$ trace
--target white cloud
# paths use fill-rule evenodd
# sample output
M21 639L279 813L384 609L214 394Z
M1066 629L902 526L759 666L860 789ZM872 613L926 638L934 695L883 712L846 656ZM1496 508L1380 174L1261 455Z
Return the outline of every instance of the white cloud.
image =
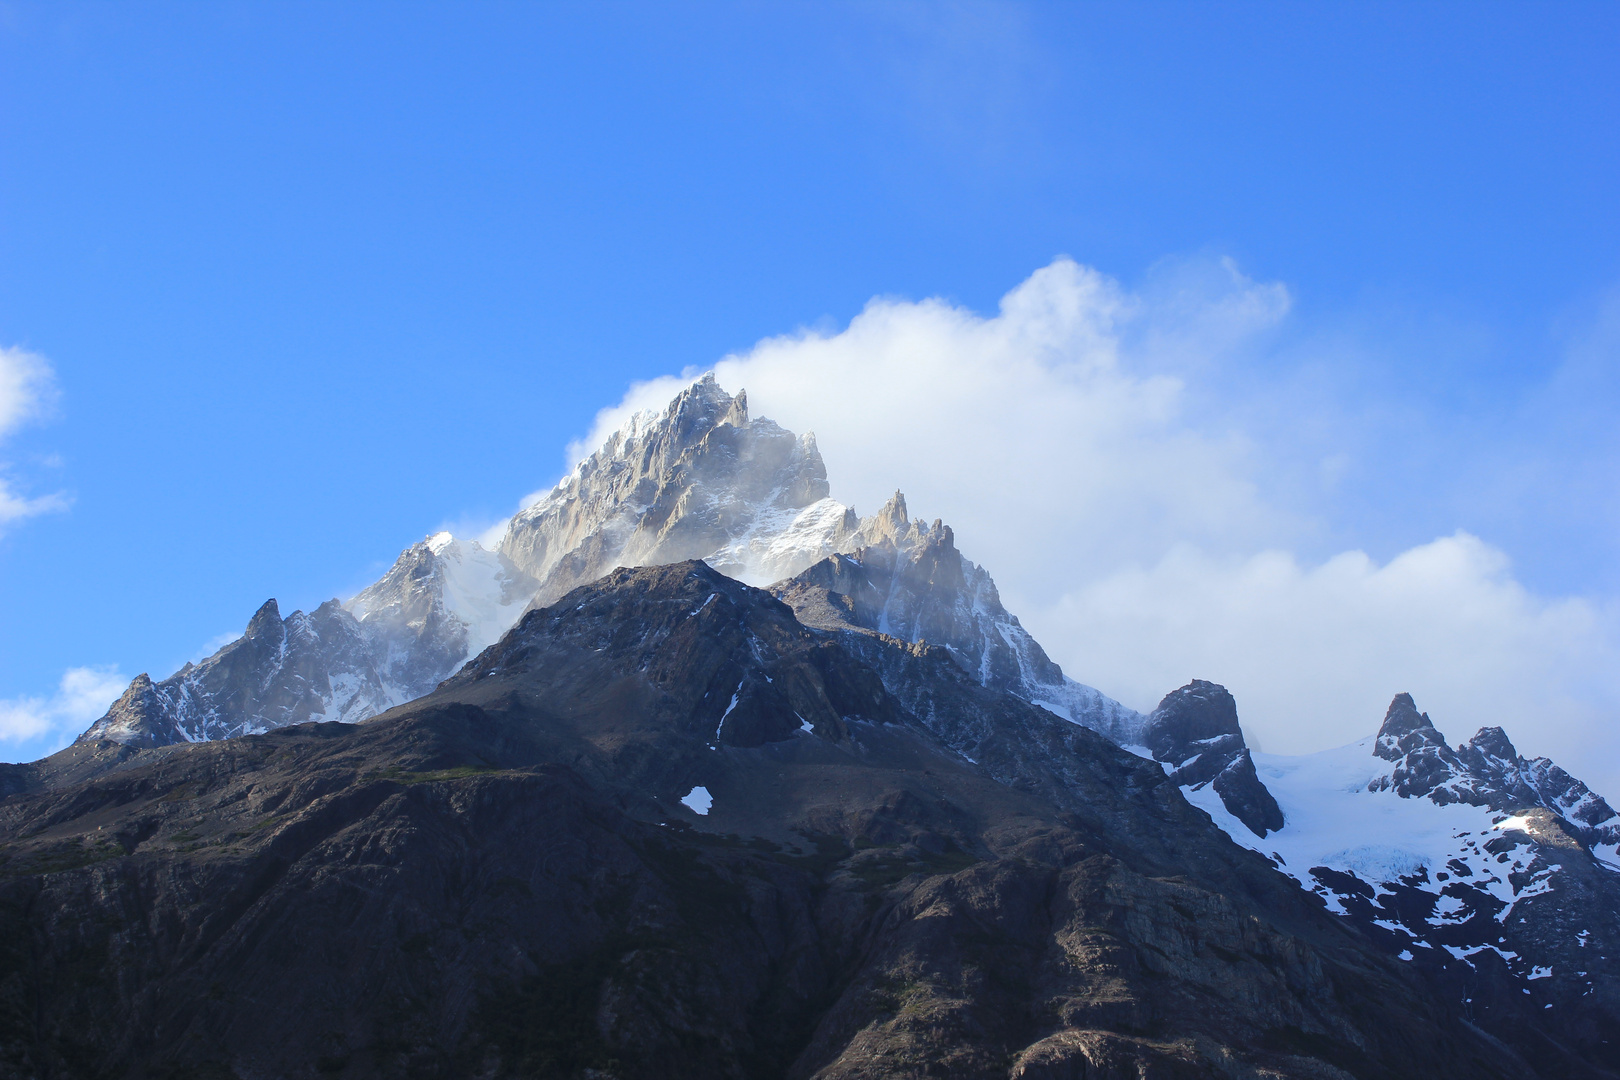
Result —
M41 415L55 398L53 373L44 358L20 348L0 346L0 438L11 434L18 426Z
M1473 536L1461 532L1410 549L1381 565L1357 550L1308 566L1286 551L1271 550L1240 558L1216 558L1189 546L1178 547L1150 566L1118 567L1025 619L1039 639L1056 641L1093 676L1135 705L1150 706L1167 688L1196 676L1220 680L1236 695L1244 721L1270 752L1299 753L1351 741L1372 731L1394 693L1408 690L1454 743L1488 724L1502 725L1526 753L1548 753L1592 783L1612 776L1620 747L1605 719L1620 703L1607 675L1620 667L1613 615L1588 599L1536 597L1515 580L1505 554Z
M818 436L835 496L868 513L899 486L914 513L952 523L963 551L992 570L1008 602L1067 671L1141 709L1193 676L1224 682L1234 690L1244 722L1270 751L1300 752L1339 744L1375 729L1392 694L1409 690L1455 742L1486 724L1501 724L1526 752L1551 752L1587 780L1620 796L1620 749L1611 724L1620 702L1608 673L1620 668L1613 610L1592 599L1539 597L1520 585L1502 551L1463 532L1414 545L1381 564L1359 551L1303 557L1328 532L1319 511L1352 459L1331 441L1355 424L1307 380L1266 383L1253 358L1291 308L1286 287L1247 280L1228 259L1164 262L1136 290L1061 258L1016 287L989 318L941 301L873 300L842 332L804 332L766 340L715 365L722 386L748 390L752 412ZM662 406L696 371L637 385L571 451L577 459L638 408Z
M59 747L101 717L126 688L129 680L112 667L76 667L68 670L61 678L57 691L48 698L22 697L0 701L0 741L34 744L47 753Z
M0 439L7 437L20 426L45 414L55 400L56 392L53 374L44 358L20 348L0 347ZM70 501L61 492L30 499L14 491L8 478L3 474L4 464L0 462L0 532L9 523L44 513L65 509Z

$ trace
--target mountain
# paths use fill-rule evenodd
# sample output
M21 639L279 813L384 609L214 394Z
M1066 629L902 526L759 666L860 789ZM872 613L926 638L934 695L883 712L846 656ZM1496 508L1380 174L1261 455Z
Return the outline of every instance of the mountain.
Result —
M1002 604L991 576L956 550L952 530L936 519L930 526L910 520L903 494L897 492L873 517L863 519L841 553L821 560L794 577L770 587L809 624L826 629L867 631L909 643L925 642L941 647L982 685L1011 693L1123 744L1135 740L1143 717L1095 690L1071 680Z
M943 525L927 529L909 521L901 495L868 520L830 497L826 471L812 434L795 435L764 417L750 417L745 393L729 396L709 373L681 391L664 410L635 413L549 493L514 516L493 551L442 531L404 550L384 577L344 604L335 600L282 619L274 599L256 613L243 637L159 683L140 674L120 700L79 738L148 746L234 737L314 720L358 721L423 695L511 628L520 615L616 568L702 559L728 576L759 585L791 577L836 552L887 550L903 581L877 612L885 629L912 638L942 634L985 681L1113 736L1133 730L1139 715L1065 676L1000 603L988 572L958 556ZM918 577L918 560L950 568L951 579Z
M1213 825L1160 766L973 676L949 646L805 626L784 602L697 562L616 571L534 611L432 693L363 724L309 723L233 739L149 747L94 740L24 768L0 814L0 1076L417 1077L1080 1077L1523 1078L1552 1075L1494 1037L1495 1006L1468 1010ZM885 686L890 679L929 708L919 714Z
M0 1009L37 1054L117 1055L122 1044L76 1033L98 1009L145 1029L164 1007L176 1010L138 1051L198 1063L221 1048L251 1046L273 1076L291 1059L247 1032L210 1044L216 1013L182 1016L188 984L177 955L261 1013L271 999L235 967L297 1002L316 976L333 1064L363 1052L382 1071L644 1075L670 1046L703 1046L704 1075L885 1075L1001 1068L1010 1075L1401 1076L1400 1053L1440 1074L1620 1078L1620 999L1608 953L1620 947L1620 820L1602 798L1547 759L1525 760L1497 727L1453 749L1407 695L1397 695L1376 736L1298 759L1250 752L1230 692L1195 678L1144 716L1067 677L1002 603L990 573L962 555L947 524L912 519L900 492L869 518L832 499L816 442L750 414L706 376L661 410L635 414L551 492L515 516L492 551L442 532L406 550L382 579L352 599L284 617L270 600L235 643L159 683L143 675L68 752L0 774L0 916L39 943L0 962ZM1072 898L1073 867L1100 853L1151 885ZM67 975L116 952L120 985L79 992ZM149 920L139 940L94 939L111 905ZM381 992L412 1032L396 1058L369 1001ZM25 1001L54 1001L55 1035L24 1025ZM686 1013L649 999L660 980L692 996ZM359 985L315 959L351 948ZM532 1042L535 1018L576 1032L560 1044ZM313 1054L305 1037L270 1024L264 1038ZM723 901L736 941L698 909ZM1208 923L1251 928L1194 947ZM524 844L538 835L556 849L536 869ZM261 937L326 951L257 953ZM1408 1011L1406 1028L1389 1021L1367 994ZM1256 955L1288 985L1250 981ZM929 1056L928 1039L966 1048L962 1059ZM496 923L514 945L471 944ZM754 980L718 990L733 965ZM534 927L566 911L555 939ZM531 798L565 824L538 824Z
M1452 748L1407 693L1394 697L1378 733L1341 748L1303 757L1256 755L1257 772L1280 806L1287 824L1262 840L1235 821L1206 791L1186 793L1238 842L1253 848L1327 903L1329 908L1473 1010L1493 1010L1493 1033L1534 1049L1557 1076L1614 1075L1620 1068L1620 972L1608 955L1620 956L1620 817L1605 801L1546 758L1523 759L1499 727L1482 728L1468 743Z

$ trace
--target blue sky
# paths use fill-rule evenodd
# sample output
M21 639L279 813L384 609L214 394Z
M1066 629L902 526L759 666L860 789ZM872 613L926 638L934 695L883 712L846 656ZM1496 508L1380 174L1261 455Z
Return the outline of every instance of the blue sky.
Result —
M994 316L1002 297L1063 254L1103 275L1129 304L1157 313L1120 332L1127 374L1178 380L1177 421L1143 446L1199 440L1230 449L1232 490L1254 496L1259 531L1190 518L1183 538L1211 560L1284 550L1306 571L1357 550L1377 568L1460 530L1481 541L1541 616L1575 602L1593 626L1570 688L1604 682L1616 598L1620 387L1620 9L1612 5L1289 4L0 5L0 347L26 351L38 376L0 409L0 475L12 500L48 500L0 525L0 703L56 702L72 668L168 674L276 595L286 611L359 589L405 545L444 523L476 532L564 471L567 447L636 382L703 367L805 326L836 336L875 298L943 298L954 310ZM1012 596L1036 602L1039 561L1110 560L1106 583L1164 568L1179 534L1154 531L1136 563L1066 525L1074 545L1027 552L917 463L893 461L894 482L928 492ZM1055 612L1035 619L1068 669L1111 692L1109 678ZM1249 295L1286 301L1227 333L1206 312ZM848 496L864 511L881 477L846 462ZM1613 721L1613 696L1584 699L1576 732ZM61 732L0 745L0 756L31 757ZM1065 500L1065 473L1046 467L1040 492ZM826 448L839 419L806 412ZM1101 584L1072 582L1098 611ZM893 408L921 412L895 383Z

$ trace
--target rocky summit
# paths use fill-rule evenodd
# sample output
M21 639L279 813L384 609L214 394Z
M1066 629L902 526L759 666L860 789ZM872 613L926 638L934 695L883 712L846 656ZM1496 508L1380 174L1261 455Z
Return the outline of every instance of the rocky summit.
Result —
M0 1077L842 1077L1199 1078L1620 1078L1620 814L1553 761L1523 758L1500 727L1453 748L1408 693L1396 695L1375 734L1335 750L1289 758L1248 747L1233 694L1195 678L1142 714L1069 677L1005 606L988 571L962 554L949 524L913 518L900 492L868 517L835 500L813 435L786 432L705 375L661 409L635 413L553 488L510 519L494 546L440 532L412 546L359 595L285 616L267 600L234 643L158 682L143 674L74 745L43 761L0 768Z
M917 634L939 632L946 617L959 622L952 639L985 661L980 676L1001 685L1014 678L1026 696L1076 721L1116 735L1140 719L1136 713L1063 675L1000 603L988 573L947 547L938 559L927 558L944 526L929 530L910 521L901 494L869 519L830 497L826 471L813 434L796 435L749 411L745 392L729 396L708 373L681 392L663 409L635 413L549 492L510 519L492 551L472 539L437 533L403 551L383 577L352 598L281 618L274 598L255 613L242 637L160 682L140 674L120 701L82 737L145 746L233 737L315 720L360 721L425 694L512 627L522 614L622 565L655 565L696 558L737 579L759 586L789 578L834 553L887 550L891 564L955 566L955 577L911 579L907 603L932 617L919 622L892 601L878 616Z

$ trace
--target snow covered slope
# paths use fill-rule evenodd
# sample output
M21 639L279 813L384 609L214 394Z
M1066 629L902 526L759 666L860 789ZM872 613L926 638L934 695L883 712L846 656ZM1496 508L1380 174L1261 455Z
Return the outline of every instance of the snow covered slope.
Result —
M1260 838L1233 817L1210 787L1184 791L1239 843L1249 846L1407 962L1424 965L1470 1000L1537 1012L1581 999L1620 1026L1620 962L1620 817L1605 801L1548 759L1523 759L1499 728L1485 728L1466 744L1452 749L1407 694L1396 696L1377 735L1340 748L1302 757L1254 755L1257 772L1280 806L1286 822L1282 830Z

